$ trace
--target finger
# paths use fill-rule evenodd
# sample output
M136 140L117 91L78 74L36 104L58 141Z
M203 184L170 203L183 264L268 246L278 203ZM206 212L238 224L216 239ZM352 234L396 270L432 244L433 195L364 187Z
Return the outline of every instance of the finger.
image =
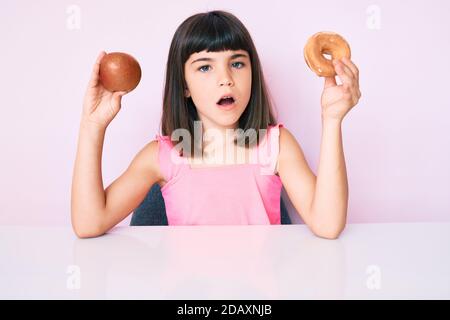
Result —
M324 89L335 86L337 85L335 77L334 76L332 77L325 77L324 85Z
M113 98L117 98L115 99L119 98L119 99L127 93L126 91L116 91L114 92L113 93Z
M343 95L344 99L352 100L352 101L356 98L356 94L354 90L348 83L344 83L343 86Z
M125 91L117 91L113 93L113 99L114 99L120 103L121 99L127 92Z
M122 96L127 92L123 91L117 91L113 93L111 99L111 105L115 114L120 110L121 106L121 102Z
M353 85L353 75L350 69L341 62L337 61L334 65L335 69L336 72L340 79L341 79L342 83L346 83L350 85Z
M342 60L338 60L337 64L334 66L337 66L343 69L344 73L350 78L354 79L355 77L355 76L353 72Z
M356 66L351 60L346 57L344 57L340 60L349 68L350 68L356 79L357 78L359 77L359 70Z
M97 57L96 61L93 68L91 75L91 78L89 83L89 87L94 87L98 84L99 76L100 63L104 55L106 55L106 52L102 51L101 51Z
M342 64L345 64L347 73L347 75L350 71L352 75L352 90L357 98L358 98L358 100L361 95L359 88L359 72L356 66L348 58L344 57L341 60Z
M343 86L343 98L346 99L351 100L353 105L356 105L361 95L358 89L353 86L349 85L348 83L344 83Z
M352 72L354 76L354 80L353 87L354 85L356 95L358 99L361 97L361 93L359 89L359 70L353 62L349 59L345 57L343 57L342 60L343 64L344 62L348 68L351 69Z

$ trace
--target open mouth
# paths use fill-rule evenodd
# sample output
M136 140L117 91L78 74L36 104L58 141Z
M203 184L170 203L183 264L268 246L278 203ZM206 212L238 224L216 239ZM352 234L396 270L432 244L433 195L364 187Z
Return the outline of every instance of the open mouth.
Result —
M217 104L221 106L227 106L233 104L235 102L234 98L230 97L226 98L223 98L218 101Z

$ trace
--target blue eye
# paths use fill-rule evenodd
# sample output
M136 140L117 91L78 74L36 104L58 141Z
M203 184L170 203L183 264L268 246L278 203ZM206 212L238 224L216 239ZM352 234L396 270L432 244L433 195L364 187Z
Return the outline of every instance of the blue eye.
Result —
M210 68L210 66L208 65L204 65L197 69L202 72L203 72L203 73L208 71L210 69L206 70L203 68ZM238 64L242 66L239 67L235 67L238 69L244 68L245 64L241 62L236 62L231 65L235 65Z
M200 67L198 70L202 72L207 72L202 70L204 69L202 68L209 67L209 65L205 65L205 66Z

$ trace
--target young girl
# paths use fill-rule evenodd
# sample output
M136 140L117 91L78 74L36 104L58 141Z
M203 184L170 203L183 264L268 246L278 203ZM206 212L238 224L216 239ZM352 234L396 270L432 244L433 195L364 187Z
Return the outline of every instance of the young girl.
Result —
M157 134L156 139L148 143L135 157L125 172L105 189L102 182L101 159L104 137L107 127L121 108L121 97L127 92L108 92L99 81L99 63L106 52L101 52L96 61L84 101L72 187L71 211L73 228L77 236L82 238L102 235L125 218L143 201L153 184L158 183L161 187L169 225L203 225L280 224L280 193L283 186L298 213L312 232L318 236L331 239L337 238L345 226L347 210L348 189L341 135L341 124L344 117L360 98L357 67L350 60L334 61L335 69L343 84L338 86L334 77L326 78L321 99L322 111L322 139L317 179L308 166L301 148L292 134L274 118L258 55L248 31L234 15L220 10L190 16L178 27L171 44L168 57L162 119L162 135ZM234 156L236 152L241 156L239 162Z

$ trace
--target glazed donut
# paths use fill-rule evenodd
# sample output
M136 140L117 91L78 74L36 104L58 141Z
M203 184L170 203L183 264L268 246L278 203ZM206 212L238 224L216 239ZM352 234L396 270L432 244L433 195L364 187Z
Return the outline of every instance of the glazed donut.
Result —
M346 40L338 34L333 32L323 31L324 32L319 32L311 36L308 40L304 48L304 56L307 66L320 77L334 77L336 74L332 61L324 57L323 54L327 54L331 55L332 59L340 59L343 57L351 58L351 53L350 48Z

